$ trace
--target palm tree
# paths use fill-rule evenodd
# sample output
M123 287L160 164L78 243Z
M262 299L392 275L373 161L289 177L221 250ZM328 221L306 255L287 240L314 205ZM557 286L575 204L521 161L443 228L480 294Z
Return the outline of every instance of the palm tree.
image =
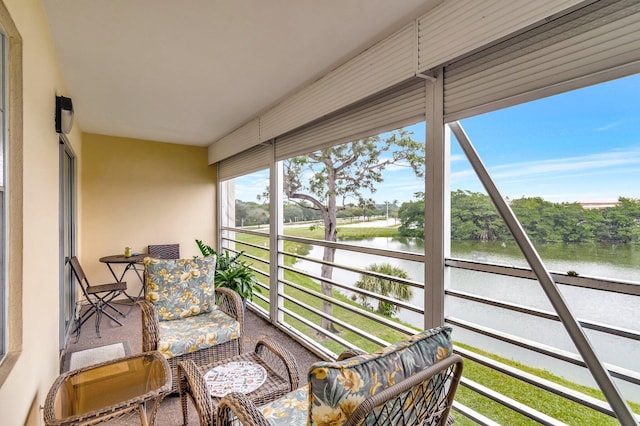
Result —
M360 279L355 283L355 287L367 291L385 296L390 296L402 301L406 301L410 300L413 294L412 288L408 285L394 280L366 274L361 274ZM398 267L387 263L369 265L365 270L374 272L391 277L396 277L404 279L409 279L408 273ZM378 300L377 312L389 316L391 316L397 312L398 307L391 303L380 300ZM358 296L364 306L368 306L367 296L362 294Z

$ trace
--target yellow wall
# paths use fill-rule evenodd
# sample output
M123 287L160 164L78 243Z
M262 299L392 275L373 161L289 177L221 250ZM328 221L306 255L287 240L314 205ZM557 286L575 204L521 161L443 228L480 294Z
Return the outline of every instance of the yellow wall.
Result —
M10 142L9 175L10 211L8 259L10 272L9 287L9 353L0 366L0 422L4 425L42 424L41 411L32 409L43 404L47 391L59 372L59 244L58 226L59 142L54 127L55 95L73 96L66 89L58 64L45 13L39 0L4 0L0 6L3 26L13 47L21 46L22 57L10 52L9 67L14 70L9 84L13 87L21 81L22 92L10 101L8 109L10 120L9 136ZM69 138L71 146L80 160L81 153L79 125L75 127Z
M146 252L149 244L179 243L182 257L191 257L200 253L195 243L196 238L213 243L215 232L215 168L207 164L207 148L146 141L90 134L83 134L82 201L82 247L80 259L91 282L96 283L114 281L106 265L98 261L100 257L115 254L122 254L125 246L131 246L134 252ZM125 278L131 295L138 294L140 283L134 272L129 272Z
M10 55L9 66L15 70L13 84L21 87L9 104L10 127L9 188L10 193L9 254L9 355L0 362L0 424L10 426L43 424L41 407L51 385L59 373L59 219L59 145L54 123L55 95L74 96L66 90L44 10L39 0L0 0L0 20L12 44L22 56ZM126 244L139 251L154 243L180 243L182 254L187 257L197 255L196 238L215 242L215 169L207 165L207 148L202 148L110 137L81 133L82 113L77 110L75 126L68 138L76 157L77 175L77 252L93 282L112 279L106 266L98 262L98 257L121 252ZM138 285L131 276L133 291L137 293Z

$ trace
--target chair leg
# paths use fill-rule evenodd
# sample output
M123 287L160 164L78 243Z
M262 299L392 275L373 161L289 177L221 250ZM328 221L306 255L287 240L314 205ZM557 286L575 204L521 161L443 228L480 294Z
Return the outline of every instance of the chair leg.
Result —
M186 393L182 393L180 394L182 410L183 418L183 425L187 425L188 423L188 416L187 397Z
M99 329L102 317L102 315L105 315L121 326L123 325L118 319L113 316L108 312L104 310L104 303L100 304L96 307L96 334L98 338L101 338Z
M122 293L123 292L119 292L117 293L110 296L112 297L103 296L105 297L100 298L103 303L105 306L110 308L114 311L121 315L122 317L126 317L126 314L125 314L119 310L114 306L111 303L114 299Z
M75 337L75 343L77 344L79 342L81 326L80 325L80 318L79 316L74 320L75 326L75 331L74 329Z
M124 317L126 317L126 314L125 314L112 305L110 302L110 301L105 303L105 307L107 307L111 309L121 316Z
M109 304L110 299L106 301L104 297L97 297L98 300L96 304L96 309L100 311L103 314L107 316L115 322L122 326L123 324L116 318L107 311L106 312L105 307L109 307L119 313L124 317L124 314L123 314L118 310L114 307Z
M115 322L121 326L123 325L120 321L108 312L103 309L101 309L100 312L108 317Z
M184 374L185 374L180 365L178 365L177 370L178 390L181 402L181 406L183 418L183 425L188 425L188 420L187 393L189 385Z
M84 313L80 314L80 310L75 321L75 328L74 332L76 335L76 344L79 340L80 335L81 331L81 328L88 319L97 312L97 306L91 302L88 309Z
M100 330L100 326L102 314L103 313L102 308L98 308L100 309L97 309L95 322L96 334L98 338L101 338L99 328Z

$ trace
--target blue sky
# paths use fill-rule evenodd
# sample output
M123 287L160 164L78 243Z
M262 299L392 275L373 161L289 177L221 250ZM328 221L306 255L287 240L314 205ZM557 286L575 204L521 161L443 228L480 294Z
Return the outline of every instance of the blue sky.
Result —
M640 198L640 74L629 77L535 101L463 120L462 125L496 182L503 195L513 198L524 196L539 196L550 201L614 201L620 196ZM456 143L452 151L452 186L480 190L476 177L472 179L468 164Z
M462 120L462 125L503 195L513 199L525 196L539 196L549 201L558 202L564 201L597 202L615 201L619 196L640 198L640 75L624 78ZM410 200L415 192L423 190L422 181L414 176L410 168L394 166L384 171L384 181L371 196L379 203L396 200L400 202ZM451 153L451 184L453 190L462 189L485 192L454 138ZM268 186L267 173L258 173L236 181L236 198L255 201L257 193ZM409 128L415 140L424 141L424 122Z

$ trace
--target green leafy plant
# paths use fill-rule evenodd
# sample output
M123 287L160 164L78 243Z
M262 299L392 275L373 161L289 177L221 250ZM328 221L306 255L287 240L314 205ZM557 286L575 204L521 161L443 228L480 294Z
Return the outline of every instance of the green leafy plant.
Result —
M196 243L202 254L202 255L206 257L212 255L217 255L217 253L211 246L207 245L205 245L201 240L195 239Z
M385 296L390 296L398 299L404 301L410 300L413 294L411 287L406 284L393 280L365 274L361 274L360 279L355 283L355 287ZM396 277L404 279L409 279L408 273L402 269L389 263L375 264L375 263L366 267L366 270L386 275L392 277ZM377 312L390 317L397 313L398 307L391 303L380 300L378 302ZM368 299L366 295L361 294L357 297L361 300L363 306L368 307Z
M195 241L203 256L207 256L216 255L216 266L215 281L216 287L226 287L238 293L242 299L252 301L254 291L261 292L254 274L249 264L238 259L244 254L244 250L232 256L229 251L225 249L224 253L218 253L210 246L205 244L200 240Z

